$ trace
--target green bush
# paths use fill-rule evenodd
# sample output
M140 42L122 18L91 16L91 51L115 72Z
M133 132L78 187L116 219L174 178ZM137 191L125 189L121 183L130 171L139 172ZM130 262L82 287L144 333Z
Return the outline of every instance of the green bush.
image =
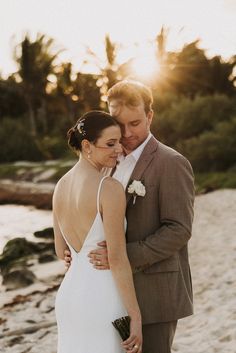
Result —
M176 149L188 158L196 171L217 171L226 170L234 165L236 161L236 118L232 118L236 116L236 99L221 95L200 97L199 96L192 100L183 96L178 102L175 98L169 107L157 114L153 122L152 131L159 140Z
M0 132L0 139L1 143L0 154L0 162L10 162L20 160L25 160L38 161L43 159L43 154L39 149L37 145L36 141L30 134L28 130L26 125L23 120L19 121L14 120L9 118L5 118L1 121Z
M55 159L62 158L67 155L67 150L69 149L66 138L63 139L62 137L58 136L46 136L42 138L42 140L38 144L39 148L44 156L45 156L45 159Z
M193 101L189 98L183 97L178 100L173 100L173 103L167 108L159 114L157 113L153 123L152 129L154 134L158 136L160 140L169 145L174 146L181 140L183 140L198 136L203 132L212 130L218 122L229 120L236 112L236 100L223 95L217 95L213 96L197 96Z
M236 188L236 172L234 172L228 171L230 172L226 172L204 173L196 173L195 176L195 182L196 190L197 194L202 193L204 193L212 191L219 189L227 188L230 189Z
M198 171L221 171L229 169L232 166L236 164L236 117L227 122L219 122L213 130L202 133L199 137L195 137L185 141L177 143L177 149L182 153L190 160L192 164L194 169Z
M61 137L59 134L56 136L32 137L27 129L23 119L16 120L8 118L6 118L1 121L0 130L1 150L0 148L0 163L11 162L22 160L37 161L62 158L69 156L69 157L74 156L68 147L66 137Z

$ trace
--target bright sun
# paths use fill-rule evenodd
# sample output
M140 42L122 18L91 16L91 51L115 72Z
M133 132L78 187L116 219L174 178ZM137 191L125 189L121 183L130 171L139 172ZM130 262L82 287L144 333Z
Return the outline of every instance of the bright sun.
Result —
M134 74L146 80L151 80L155 75L155 77L159 74L160 70L160 66L157 60L154 55L150 55L146 56L140 56L134 59L132 64L132 68L134 72Z

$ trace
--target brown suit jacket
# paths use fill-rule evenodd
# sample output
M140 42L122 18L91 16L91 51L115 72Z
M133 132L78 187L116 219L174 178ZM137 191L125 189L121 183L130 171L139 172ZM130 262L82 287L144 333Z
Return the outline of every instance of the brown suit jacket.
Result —
M128 185L134 180L140 180L146 188L146 193L145 197L137 196L135 204L132 203L133 196L126 191L127 199L127 209L126 213L127 221L127 251L134 275L134 280L138 301L141 309L143 324L171 321L193 314L191 276L189 266L187 244L191 236L191 232L193 217L194 189L194 180L191 165L181 154L161 143L152 137L145 147L137 163L129 181Z

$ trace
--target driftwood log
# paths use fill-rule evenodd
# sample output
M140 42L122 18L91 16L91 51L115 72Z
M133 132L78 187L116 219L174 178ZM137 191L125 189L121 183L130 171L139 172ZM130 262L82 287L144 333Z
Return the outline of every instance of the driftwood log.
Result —
M18 181L4 180L0 180L0 204L11 204L32 205L41 209L52 209L52 196L55 184L51 183L39 183L37 184L32 182Z

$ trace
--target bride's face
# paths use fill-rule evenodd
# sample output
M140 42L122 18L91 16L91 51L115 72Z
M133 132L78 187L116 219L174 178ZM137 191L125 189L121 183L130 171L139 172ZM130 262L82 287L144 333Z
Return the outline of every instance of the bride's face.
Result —
M100 169L106 167L111 168L115 167L119 154L123 152L122 147L120 143L121 135L121 131L119 126L110 126L102 131L102 134L94 144L91 144L91 159Z

